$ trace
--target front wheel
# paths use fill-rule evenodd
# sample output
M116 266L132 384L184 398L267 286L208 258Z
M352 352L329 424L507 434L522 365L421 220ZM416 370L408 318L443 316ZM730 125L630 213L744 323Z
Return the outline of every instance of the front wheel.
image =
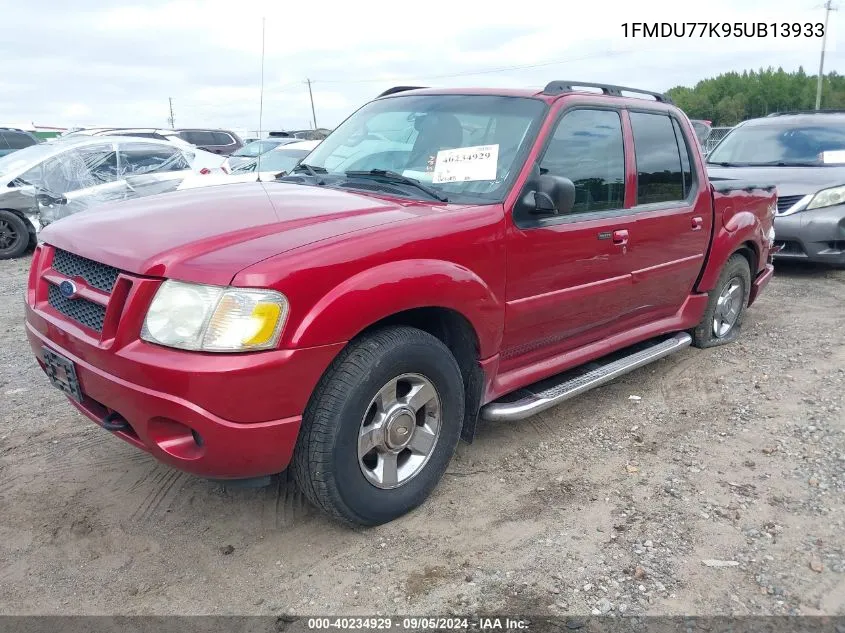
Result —
M432 335L411 327L390 327L367 334L352 342L333 363L318 385L305 412L293 462L299 487L311 502L329 514L346 522L363 525L376 525L395 519L421 504L440 480L453 454L459 438L464 410L463 380L457 363L446 346Z
M734 342L739 334L750 294L751 278L750 268L747 259L736 252L728 260L715 287L710 291L708 305L701 323L693 331L693 344L701 349Z
M21 256L26 250L29 245L30 239L29 231L24 220L14 213L4 210L0 210L0 259L9 259Z

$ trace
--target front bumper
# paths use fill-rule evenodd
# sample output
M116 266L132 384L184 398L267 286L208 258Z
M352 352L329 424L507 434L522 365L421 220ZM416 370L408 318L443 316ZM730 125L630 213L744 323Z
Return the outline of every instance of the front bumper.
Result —
M776 216L774 221L775 235L775 244L781 248L774 256L779 259L801 260L839 265L845 265L845 204L825 208L801 211L785 216Z
M27 306L26 332L32 349L43 368L42 348L46 346L74 363L83 396L81 403L68 398L82 413L101 425L110 414L128 423L127 430L115 431L115 435L175 468L201 476L217 479L233 479L259 477L284 471L292 457L305 405L320 376L343 345L239 355L184 353L139 342L125 347L112 357L104 356L104 351L58 329L50 314L42 314ZM221 417L220 412L230 412L238 421ZM215 407L213 412L197 403Z

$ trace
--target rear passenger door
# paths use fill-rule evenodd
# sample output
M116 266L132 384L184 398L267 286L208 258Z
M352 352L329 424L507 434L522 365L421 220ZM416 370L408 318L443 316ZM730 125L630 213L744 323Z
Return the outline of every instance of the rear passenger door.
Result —
M632 273L634 310L629 316L636 320L631 326L672 316L677 313L690 293L703 265L712 226L711 197L698 195L701 188L695 161L696 141L678 119L666 112L628 110L636 164L636 203L632 210L637 221L631 232L627 259Z
M537 362L599 339L621 328L620 319L629 309L631 280L626 255L626 235L620 231L629 225L630 217L626 208L626 176L622 118L618 110L584 105L566 110L561 116L538 162L540 171L570 179L576 186L576 198L571 214L552 216L513 216L513 226L508 237L506 322L500 371Z

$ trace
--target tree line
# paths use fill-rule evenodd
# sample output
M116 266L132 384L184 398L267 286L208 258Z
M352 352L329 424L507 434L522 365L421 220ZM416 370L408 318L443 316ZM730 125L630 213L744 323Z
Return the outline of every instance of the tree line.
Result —
M674 87L667 92L674 102L692 119L711 120L714 126L731 126L749 118L760 117L775 112L814 109L817 85L817 75L807 75L801 66L797 72L786 72L781 68L771 68L765 69L726 73L699 82L692 88L681 86ZM845 109L845 76L832 72L823 76L821 109Z

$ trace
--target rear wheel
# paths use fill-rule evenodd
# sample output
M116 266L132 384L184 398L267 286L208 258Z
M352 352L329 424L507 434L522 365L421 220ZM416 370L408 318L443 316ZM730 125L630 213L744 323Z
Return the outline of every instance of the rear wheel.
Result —
M732 342L736 340L740 332L751 288L751 277L749 264L745 257L736 252L727 262L715 287L710 291L708 305L703 319L693 332L693 344L700 348L707 348Z
M457 362L442 342L425 332L410 327L391 327L368 334L351 343L335 361L319 383L305 412L293 464L300 488L313 504L335 517L353 524L376 525L390 521L415 508L425 500L443 475L458 442L464 410L463 382Z
M29 244L30 239L30 235L25 221L15 214L9 211L0 210L0 259L9 259L21 256L26 250Z

